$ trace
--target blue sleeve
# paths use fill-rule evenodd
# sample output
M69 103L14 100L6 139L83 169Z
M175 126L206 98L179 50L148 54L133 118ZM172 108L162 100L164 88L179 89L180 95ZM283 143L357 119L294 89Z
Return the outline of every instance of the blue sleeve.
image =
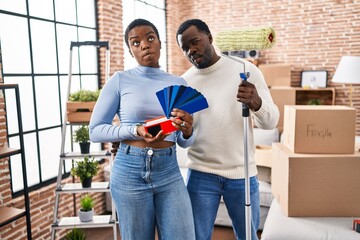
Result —
M114 124L113 120L115 116L118 112L121 101L119 77L116 73L104 86L98 99L95 105L91 118L89 126L90 134L90 140L93 142L112 142L121 141L125 139L138 139L138 137L133 135L132 133L134 126L130 125L124 126L120 124L120 126Z
M183 148L186 148L192 145L195 139L195 137L194 130L191 136L189 137L191 138L186 139L183 137L183 133L181 131L177 131L176 141L179 146Z

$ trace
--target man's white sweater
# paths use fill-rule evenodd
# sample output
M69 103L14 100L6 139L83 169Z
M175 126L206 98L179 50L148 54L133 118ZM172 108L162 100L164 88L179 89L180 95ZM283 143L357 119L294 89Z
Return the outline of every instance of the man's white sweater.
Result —
M191 169L214 174L233 179L244 178L244 131L242 111L242 103L237 101L237 95L238 87L241 81L240 75L244 70L244 65L225 56L223 56L213 65L204 69L190 68L183 76L190 86L202 93L208 101L210 107L194 114L194 125L195 141L188 151L188 159L186 166ZM248 61L242 60L245 64L245 71L250 73L248 81L254 84L262 100L261 108L257 112L250 111L250 117L248 117L248 134L247 138L248 144L249 176L255 176L257 172L254 156L255 148L253 138L253 125L265 129L271 129L276 126L279 118L279 111L273 101L261 71L254 65Z

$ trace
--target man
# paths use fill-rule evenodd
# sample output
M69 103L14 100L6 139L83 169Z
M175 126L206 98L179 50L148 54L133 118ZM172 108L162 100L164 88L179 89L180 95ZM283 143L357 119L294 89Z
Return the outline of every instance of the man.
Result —
M261 71L254 65L245 60L235 61L225 56L218 55L213 45L213 38L206 23L198 19L190 19L181 24L176 35L178 44L187 58L194 65L182 75L190 86L196 89L205 96L209 104L209 108L194 115L193 121L195 141L188 149L188 158L187 165L189 169L187 186L191 199L195 224L196 240L210 240L218 208L222 196L231 219L234 231L237 239L245 239L245 189L244 166L244 131L242 111L242 103L246 104L250 110L247 139L249 150L248 154L251 198L252 224L252 239L257 239L257 231L260 220L260 213L259 194L256 163L254 159L253 124L260 128L271 129L276 126L279 118L279 112L277 107L273 102ZM245 71L251 73L247 81L241 81L239 74L244 71L245 63Z

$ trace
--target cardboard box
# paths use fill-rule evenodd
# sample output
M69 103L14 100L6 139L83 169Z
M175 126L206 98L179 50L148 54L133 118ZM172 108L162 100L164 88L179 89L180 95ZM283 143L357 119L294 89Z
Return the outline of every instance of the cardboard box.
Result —
M284 114L284 126L282 138L285 145L295 153L318 153L349 154L353 154L355 147L356 117L356 110L353 108L342 106L310 105L285 105Z
M267 167L259 166L257 166L257 170L258 172L257 177L259 181L261 181L271 183L271 168Z
M272 174L271 180L272 192L274 196L278 201L285 215L291 217L345 217L360 216L360 193L359 189L360 175L360 153L350 154L298 154L291 152L283 143L273 143L272 148Z
M268 86L272 87L275 86L291 86L291 65L285 64L260 64L259 67L263 74L266 82Z
M286 87L276 86L270 88L270 93L274 102L278 107L280 114L280 116L277 127L278 127L281 132L283 129L284 110L284 106L287 105L295 105L296 103L296 92L295 88L290 87Z
M259 181L263 181L266 182L271 183L271 167L272 151L272 147L267 145L256 145L255 151L255 155L254 155L257 167L258 172L257 176Z
M271 152L272 147L267 145L256 145L255 152L255 157L256 165L259 166L271 168L272 150Z

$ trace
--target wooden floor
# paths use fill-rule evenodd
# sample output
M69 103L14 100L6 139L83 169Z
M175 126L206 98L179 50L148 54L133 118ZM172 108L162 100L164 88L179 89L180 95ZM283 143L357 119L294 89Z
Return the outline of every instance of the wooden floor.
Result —
M95 228L91 229L84 229L86 232L87 236L87 240L114 240L113 235L112 228ZM216 226L213 235L212 240L236 240L232 228L228 227ZM118 230L118 235L117 240L121 239ZM258 236L260 240L260 235L261 233L259 231Z

